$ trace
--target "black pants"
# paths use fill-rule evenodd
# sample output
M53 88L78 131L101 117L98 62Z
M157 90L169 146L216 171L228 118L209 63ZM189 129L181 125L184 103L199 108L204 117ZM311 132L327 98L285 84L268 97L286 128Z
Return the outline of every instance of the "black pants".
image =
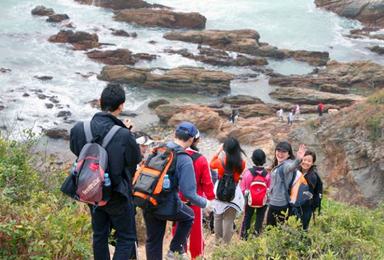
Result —
M264 207L259 208L255 208L248 206L250 205L245 205L245 208L244 217L241 229L241 235L240 233L241 238L247 240L248 238L248 232L251 226L252 217L253 217L255 210L256 212L256 218L254 226L254 234L260 234L262 230L262 226L265 214L267 208L266 204Z
M301 220L303 227L304 230L307 230L309 226L310 220L313 212L312 205L306 205L295 209L294 211L296 216Z
M111 200L105 207L96 207L90 206L92 220L93 238L93 244L94 260L106 260L110 259L110 254L108 246L108 239L112 226L116 231L116 245L113 259L117 260L136 259L136 243L137 241L135 219L135 211L132 202L121 196Z
M288 205L281 207L277 206L269 205L268 209L267 218L267 225L277 226L277 223L282 223L286 221L287 219L291 214L291 212Z
M144 212L144 218L146 226L147 235L146 244L146 253L147 259L156 260L162 260L163 242L166 226L167 220L171 221L175 221L177 225L175 234L171 242L170 247L171 251L180 253L180 254L184 253L184 245L186 245L189 234L193 223L194 217L194 213L192 209L186 205L182 204L181 208L175 215L169 216L158 215L147 211Z

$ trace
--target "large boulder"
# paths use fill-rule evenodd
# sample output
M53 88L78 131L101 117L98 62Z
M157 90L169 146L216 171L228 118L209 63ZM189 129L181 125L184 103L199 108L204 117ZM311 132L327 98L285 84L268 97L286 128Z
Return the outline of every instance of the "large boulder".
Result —
M175 40L207 45L217 49L232 51L263 57L269 57L277 59L292 58L301 61L305 61L313 65L320 66L325 65L329 59L329 55L327 52L305 51L300 50L294 51L283 49L279 49L266 43L259 42L260 35L257 31L248 29L242 30L216 30L194 31L187 31L185 32L177 31L165 33L163 37L169 40Z
M205 63L214 65L219 66L253 66L264 65L269 64L265 58L249 56L239 54L234 56L229 54L225 51L216 49L203 47L204 48L199 48L199 53L196 55L192 53L186 49L175 50L169 49L165 50L166 52L171 53L178 54L184 57L200 61Z
M118 49L114 50L110 50L104 51L94 50L87 53L86 53L89 58L93 59L106 64L111 65L133 65L137 62L142 59L145 60L151 60L156 59L156 55L154 55L143 53L132 54L132 52L127 49Z
M303 89L291 87L285 88L278 88L269 94L279 100L285 101L297 104L302 104L315 105L321 102L325 104L330 104L342 106L348 106L357 101L361 101L365 99L360 96L351 94L347 95L338 94L323 92L311 89Z
M260 99L256 97L245 95L233 95L235 96L230 96L222 98L222 103L228 104L236 106L246 105L253 104L263 104L263 101Z
M371 50L371 51L376 53L380 55L384 55L384 47L378 46L377 45L375 46L367 48Z
M158 9L142 8L140 9L127 9L119 11L114 17L115 20L128 22L137 24L143 26L156 27L175 28L198 29L204 29L206 22L206 18L202 15L196 12L188 13L175 12L170 10L164 9Z
M231 74L219 71L207 70L203 68L185 67L181 67L163 71L147 69L140 69L119 65L112 66L104 66L98 78L102 80L130 84L145 88L164 89L164 90L185 92L210 94L214 95L227 94L230 90L230 81L235 77Z
M191 122L195 124L200 131L205 132L211 132L216 133L222 125L223 121L219 114L212 109L206 106L192 104L190 105L177 105L167 104L165 105L161 105L156 108L155 111L159 118L161 122L165 123L170 126L175 126L181 122L186 120Z
M299 50L284 50L286 53L286 57L292 58L299 61L306 62L312 65L317 66L325 66L330 59L329 54L328 52L313 51Z
M239 107L239 116L244 117L242 118L257 117L268 116L272 116L275 114L275 110L273 109L269 106L265 104L261 103L257 104L250 104Z
M93 5L106 8L110 8L116 10L126 9L135 8L146 8L153 7L153 5L146 2L142 0L96 0L98 1L90 0L74 0L77 2L81 4Z
M275 74L270 76L269 84L285 87L312 88L327 92L342 93L348 93L350 89L357 88L362 88L368 90L379 89L384 87L384 66L368 61L359 61L346 63L342 63L335 61L330 61L326 67L317 71L318 72L305 75L292 75L288 76L278 75Z
M44 134L50 138L55 139L60 139L69 140L69 134L68 130L61 128L50 128L52 129L48 129L44 130Z
M319 7L321 7L334 12L340 15L345 17L359 20L367 26L384 28L384 0L353 0L315 0L315 4Z
M53 14L48 17L46 21L48 22L55 23L59 23L65 20L66 20L70 19L68 15L66 14Z
M285 122L279 122L275 117L257 118L259 117L249 118L245 119L240 117L235 124L228 122L224 122L221 126L220 130L216 137L222 141L229 136L235 137L242 144L251 145L254 147L260 147L268 154L273 154L275 145L275 140L286 140L288 135L293 128L299 127L299 123L291 127Z
M62 30L57 34L52 36L47 39L51 42L60 43L68 43L72 44L75 50L85 50L95 48L100 46L97 34L91 34L86 32L80 31L74 32L71 30Z
M31 13L32 15L41 16L49 16L55 14L54 10L52 8L48 8L44 6L40 5L38 6L37 6L33 9L32 9Z

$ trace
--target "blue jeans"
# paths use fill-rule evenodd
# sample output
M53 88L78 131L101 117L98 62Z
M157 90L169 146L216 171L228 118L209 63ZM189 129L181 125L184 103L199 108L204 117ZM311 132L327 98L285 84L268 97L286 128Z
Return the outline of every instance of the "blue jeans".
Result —
M181 254L184 253L184 245L186 245L194 219L194 213L192 209L183 203L180 209L175 215L168 216L155 214L148 211L144 211L144 218L146 226L147 233L146 248L146 253L147 259L156 260L162 260L163 242L166 226L167 220L171 221L175 221L177 225L175 234L170 244L170 250Z
M113 259L116 260L136 259L136 245L137 239L135 221L135 211L131 200L127 200L125 197L119 196L110 200L107 205L102 207L96 207L90 206L91 211L93 235L93 244L94 260L110 260L110 255L108 245L108 238L112 228L116 230L116 247Z

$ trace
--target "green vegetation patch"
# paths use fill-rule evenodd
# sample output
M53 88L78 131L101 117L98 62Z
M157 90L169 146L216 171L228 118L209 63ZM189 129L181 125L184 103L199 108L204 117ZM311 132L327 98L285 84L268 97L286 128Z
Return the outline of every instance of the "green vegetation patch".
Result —
M384 205L374 210L351 206L331 201L325 201L322 214L321 216L316 216L316 224L312 223L308 232L303 231L299 221L293 217L289 219L286 225L272 228L267 228L261 236L252 238L248 241L241 241L226 247L217 248L213 255L213 259L384 259L384 212Z
M383 89L379 91L378 91L370 96L368 97L368 101L370 104L383 105L384 105L384 89Z
M30 149L34 142L30 141L21 143L0 139L0 255L0 259L91 259L91 228L87 208L82 209L79 205L61 195L57 185L62 182L66 174L62 172L41 173L34 170L31 164L31 156ZM42 180L43 174L49 174L54 185L50 187Z

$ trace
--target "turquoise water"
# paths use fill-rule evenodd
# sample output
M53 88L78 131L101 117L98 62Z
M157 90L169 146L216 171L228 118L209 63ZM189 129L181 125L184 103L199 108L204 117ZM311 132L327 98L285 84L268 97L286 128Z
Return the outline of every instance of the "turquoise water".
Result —
M2 0L0 5L0 67L13 70L7 73L0 73L0 104L7 106L0 113L0 127L33 128L37 131L58 125L68 127L61 118L56 117L59 111L68 110L72 112L71 119L76 120L86 118L97 111L85 103L98 97L106 83L96 79L96 75L84 79L78 74L99 73L103 65L89 60L82 51L73 51L67 44L55 44L47 42L47 38L65 27L47 23L44 17L33 17L30 12L36 6L41 4L52 8L58 13L67 13L70 17L70 21L80 30L97 33L100 42L111 43L116 46L107 46L103 49L127 48L134 52L144 52L159 55L158 59L151 62L141 62L135 66L148 68L152 67L171 68L183 65L204 67L210 69L227 71L237 75L254 72L244 68L223 68L208 65L164 52L165 48L188 48L195 51L197 45L163 39L162 35L169 30L165 29L145 28L114 21L110 10L77 4L74 0ZM332 59L347 61L367 59L384 64L383 59L367 50L366 47L377 42L374 41L351 40L343 36L351 29L360 27L357 22L342 18L328 12L316 8L311 0L240 0L236 1L208 0L160 0L155 2L174 7L181 11L198 11L207 17L207 29L240 29L249 28L257 30L261 36L261 41L269 43L280 48L328 51ZM136 88L127 88L127 108L138 113L137 123L143 125L157 120L145 106L150 100L160 97L165 97L183 103L190 101L208 103L217 101L215 97L209 97L143 90ZM265 76L261 75L257 78L249 80L236 80L231 83L232 94L245 94L257 96L268 102L274 102L268 95L271 89ZM290 61L271 61L269 67L282 74L304 74L310 72L313 68L305 63ZM123 29L129 32L137 31L138 37L134 39L112 36L110 28ZM48 96L57 96L61 106L47 109L48 99L37 98L36 89ZM52 76L54 80L42 82L33 77L42 75ZM152 39L157 44L149 44ZM30 97L22 97L27 92Z

